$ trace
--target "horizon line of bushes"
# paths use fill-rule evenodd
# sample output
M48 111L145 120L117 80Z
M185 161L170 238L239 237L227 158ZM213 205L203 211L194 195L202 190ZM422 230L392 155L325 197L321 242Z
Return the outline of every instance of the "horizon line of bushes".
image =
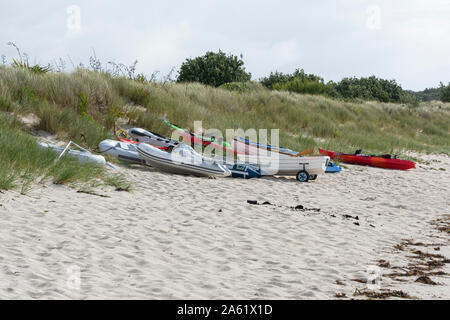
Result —
M375 76L356 78L357 77L344 78L338 82L330 81L326 83L322 77L314 74L308 74L302 69L297 69L291 74L285 74L277 71L271 72L269 76L261 78L258 82L268 89L273 90L293 92L303 94L323 95L331 98L343 100L374 100L382 102L417 104L421 101L430 101L430 94L444 102L450 102L450 84L445 87L441 81L441 87L435 90L427 89L422 92L405 91L395 80L380 79ZM182 63L177 80L178 83L189 82L199 82L211 86L240 91L249 90L251 86L243 84L251 80L251 74L245 71L243 56L228 55L220 50L216 53L209 51L204 55L191 59L187 59Z
M365 100L373 100L388 103L403 103L415 105L423 101L439 100L443 102L450 102L450 81L447 86L440 82L440 88L429 88L417 92L403 89L394 79L390 80L379 78L373 75L369 77L346 77L337 82L331 81L325 82L323 78L318 75L305 73L304 69L296 69L291 75L276 71L265 77L261 78L256 82L271 90L284 91L302 94L322 95L327 97L346 101ZM239 57L232 54L227 54L219 49L217 53L209 51L204 55L192 59L188 58L182 63L176 79L172 79L174 67L164 79L164 82L196 82L215 87L220 87L231 90L244 91L251 90L254 86L249 84L251 80L251 73L245 71L242 53ZM104 69L94 50L90 59L90 68L95 71L105 72L115 76L124 76L141 83L156 82L156 71L148 78L142 73L136 74L137 59L130 67L119 63L109 62ZM18 51L19 59L13 59L12 66L36 73L61 72L65 71L65 63L61 58L54 68L50 65L43 67L39 65L29 66L27 53L22 54L18 46L11 42L7 44L14 47ZM81 62L75 69L86 68ZM3 64L6 65L6 57L2 56Z
M338 82L330 81L326 83L322 77L312 74L306 74L303 69L297 69L291 74L284 74L280 72L273 72L267 77L260 79L260 83L264 86L273 90L286 91L307 94L315 94L324 95L333 98L345 100L353 100L357 99L368 100L375 100L381 102L406 103L417 103L423 101L440 100L444 102L450 102L450 83L446 87L441 81L440 88L425 89L424 91L417 92L405 90L394 80L387 80L374 76L357 78L355 77L346 77Z

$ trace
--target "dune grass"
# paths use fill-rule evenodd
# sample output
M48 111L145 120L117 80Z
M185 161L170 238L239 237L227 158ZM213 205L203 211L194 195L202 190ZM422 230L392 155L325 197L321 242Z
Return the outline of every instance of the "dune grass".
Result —
M0 157L1 161L0 172L0 189L6 190L17 189L22 193L26 193L31 189L34 184L44 183L49 181L58 184L66 184L74 186L93 183L94 181L101 184L113 186L117 188L122 185L127 189L127 185L122 178L113 176L107 173L104 167L84 162L68 157L63 157L57 161L57 154L49 150L40 148L35 139L22 129L22 123L13 115L0 112Z
M143 105L147 111L137 110L128 114L132 123L166 134L171 132L159 121L159 116L165 115L173 122L193 130L193 121L202 119L204 128L216 128L224 131L228 128L242 128L246 130L252 128L280 129L280 144L297 150L320 147L344 151L353 151L360 148L370 152L391 152L400 154L408 150L427 152L449 153L449 132L450 110L449 105L440 105L440 108L425 104L415 108L405 105L371 102L349 103L318 96L303 95L269 91L263 88L258 88L248 92L235 92L207 87L199 84L174 84L164 87L158 84L147 85L147 99ZM121 79L115 80L123 87L125 80Z
M396 153L401 154L409 150L450 154L449 140L450 105L438 102L422 103L418 106L373 102L345 102L320 96L294 94L286 92L271 91L254 82L247 90L234 90L227 87L214 88L194 83L181 84L173 83L143 83L105 73L79 69L72 73L58 73L36 74L8 67L0 67L0 110L22 114L33 112L41 119L37 127L65 139L70 139L93 150L102 139L112 136L112 128L117 117L127 118L130 124L148 129L164 135L170 135L170 129L163 124L159 118L166 115L173 122L192 130L194 121L202 119L204 128L215 128L224 132L229 128L280 129L280 144L295 150L321 147L341 151L353 151L358 148L368 152Z

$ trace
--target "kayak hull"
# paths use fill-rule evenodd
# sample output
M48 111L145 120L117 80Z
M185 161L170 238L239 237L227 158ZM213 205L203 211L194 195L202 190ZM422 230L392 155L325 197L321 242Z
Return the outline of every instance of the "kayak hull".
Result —
M415 163L411 161L407 160L397 159L392 159L374 156L356 155L351 154L347 154L319 149L319 153L323 155L329 156L331 159L335 159L345 163L370 166L388 169L401 170L406 170L411 169L415 167Z

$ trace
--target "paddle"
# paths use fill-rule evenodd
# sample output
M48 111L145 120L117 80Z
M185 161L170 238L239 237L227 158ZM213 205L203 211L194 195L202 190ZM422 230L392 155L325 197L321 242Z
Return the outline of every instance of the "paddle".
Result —
M305 150L301 152L297 153L298 154L294 156L298 157L310 154L314 152L312 148Z

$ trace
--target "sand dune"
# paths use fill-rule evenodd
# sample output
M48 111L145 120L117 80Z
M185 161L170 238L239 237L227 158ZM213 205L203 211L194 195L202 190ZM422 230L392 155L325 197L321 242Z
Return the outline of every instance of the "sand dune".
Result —
M450 182L450 159L446 156L419 155L427 161L436 160L408 172L350 166L341 173L322 176L316 181L302 184L290 178L266 178L250 180L230 179L210 179L166 174L147 168L121 169L126 177L134 182L134 190L130 193L101 189L96 191L106 197L80 193L75 189L57 185L37 186L28 196L10 191L0 193L0 298L5 299L223 299L329 299L340 293L352 298L356 288L365 290L369 267L380 265L379 260L387 261L392 266L405 266L411 264L413 245L399 251L394 247L406 239L435 246L419 247L424 252L431 252L450 257L449 234L438 230L430 222L449 214L448 189ZM399 281L383 275L377 290L400 290L418 298L450 299L449 275L437 275L429 277L441 285L429 285L416 282L417 276L403 277ZM381 274L393 272L389 268L377 267ZM265 205L252 205L246 201L271 202ZM435 270L449 272L448 263ZM303 210L293 209L302 204Z

